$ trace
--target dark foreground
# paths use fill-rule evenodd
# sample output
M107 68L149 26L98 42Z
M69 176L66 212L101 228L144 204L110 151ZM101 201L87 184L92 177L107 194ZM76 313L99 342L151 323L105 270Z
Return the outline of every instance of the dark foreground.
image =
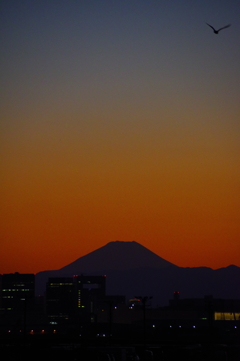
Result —
M86 360L95 361L170 361L174 360L219 361L240 361L240 333L238 328L231 330L206 329L198 330L166 330L158 334L146 335L146 339L141 339L141 334L129 334L126 329L126 335L117 338L110 337L107 335L98 335L95 337L83 337L78 334L66 335L49 335L45 334L31 335L1 334L0 344L1 350L4 361L20 360L35 361L50 359L58 361L84 361Z

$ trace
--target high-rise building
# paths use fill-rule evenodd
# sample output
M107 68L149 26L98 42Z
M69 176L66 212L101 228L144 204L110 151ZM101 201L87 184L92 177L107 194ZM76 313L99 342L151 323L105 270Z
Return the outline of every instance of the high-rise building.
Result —
M70 319L76 312L76 293L75 286L73 282L73 278L69 277L55 277L48 280L46 287L46 311L49 318L50 324L56 324Z
M17 313L21 312L21 310L28 308L34 304L35 292L35 274L25 274L15 273L13 274L4 274L0 276L0 307L2 312L6 312Z
M46 309L50 324L56 325L55 324L86 321L87 322L95 322L97 311L105 296L106 292L106 276L94 276L76 275L72 277L59 277L49 278L46 287Z
M77 291L77 295L78 309L85 309L86 312L91 314L96 313L99 302L103 300L106 294L106 276L88 276L80 275L78 276L74 276L74 280L76 287Z

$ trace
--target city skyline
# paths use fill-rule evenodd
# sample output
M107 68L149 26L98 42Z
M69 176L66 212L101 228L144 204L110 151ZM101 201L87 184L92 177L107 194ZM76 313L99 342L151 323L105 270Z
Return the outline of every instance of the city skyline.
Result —
M215 269L233 264L240 267L240 170L239 166L240 150L240 105L239 101L240 87L239 51L240 29L238 18L240 4L229 1L175 1L168 3L161 1L131 0L127 2L71 1L30 1L2 0L1 5L1 73L2 85L0 101L1 107L1 159L2 179L0 247L0 273L35 273L45 270L60 268L112 241L136 241L169 262L181 267L209 267ZM217 30L226 23L232 26L215 36L206 24L212 24Z
M108 293L118 295L124 295L128 300L135 295L151 295L153 298L153 304L166 304L170 296L176 290L180 291L182 297L187 298L196 297L211 294L215 297L222 298L240 298L239 290L237 286L240 275L240 267L232 266L215 270L205 267L179 267L163 259L142 245L136 242L125 242L117 241L111 242L96 250L84 256L77 259L58 270L50 270L37 273L36 278L36 294L43 295L46 282L49 277L71 277L74 275L104 275L106 278L106 284Z

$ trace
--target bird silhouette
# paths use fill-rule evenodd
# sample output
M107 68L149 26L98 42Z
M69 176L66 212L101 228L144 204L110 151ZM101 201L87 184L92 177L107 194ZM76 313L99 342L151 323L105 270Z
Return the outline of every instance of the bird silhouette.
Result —
M231 24L225 25L227 26L222 27L217 30L212 26L210 24L206 23L208 26L212 28L214 33L217 34L218 34L220 30L222 30L231 26Z

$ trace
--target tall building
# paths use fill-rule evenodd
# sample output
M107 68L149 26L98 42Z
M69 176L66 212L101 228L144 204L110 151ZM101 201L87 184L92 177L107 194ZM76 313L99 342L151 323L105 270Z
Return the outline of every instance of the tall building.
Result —
M76 312L76 293L75 286L73 282L73 278L67 277L57 277L53 278L49 278L46 287L46 311L49 318L49 324L55 324L64 322L73 316Z
M59 277L49 278L46 287L46 309L49 321L50 324L54 325L59 324L89 322L95 322L98 309L104 298L106 293L106 276L92 276L76 275L72 277Z
M34 305L35 289L35 274L25 274L15 273L13 274L4 274L0 276L0 307L2 312L13 313L18 313L25 309L30 307L30 306Z
M77 291L77 295L78 309L84 309L86 313L91 314L96 314L99 303L102 302L106 294L106 276L87 276L81 275L79 276L74 276L74 280L76 287Z

